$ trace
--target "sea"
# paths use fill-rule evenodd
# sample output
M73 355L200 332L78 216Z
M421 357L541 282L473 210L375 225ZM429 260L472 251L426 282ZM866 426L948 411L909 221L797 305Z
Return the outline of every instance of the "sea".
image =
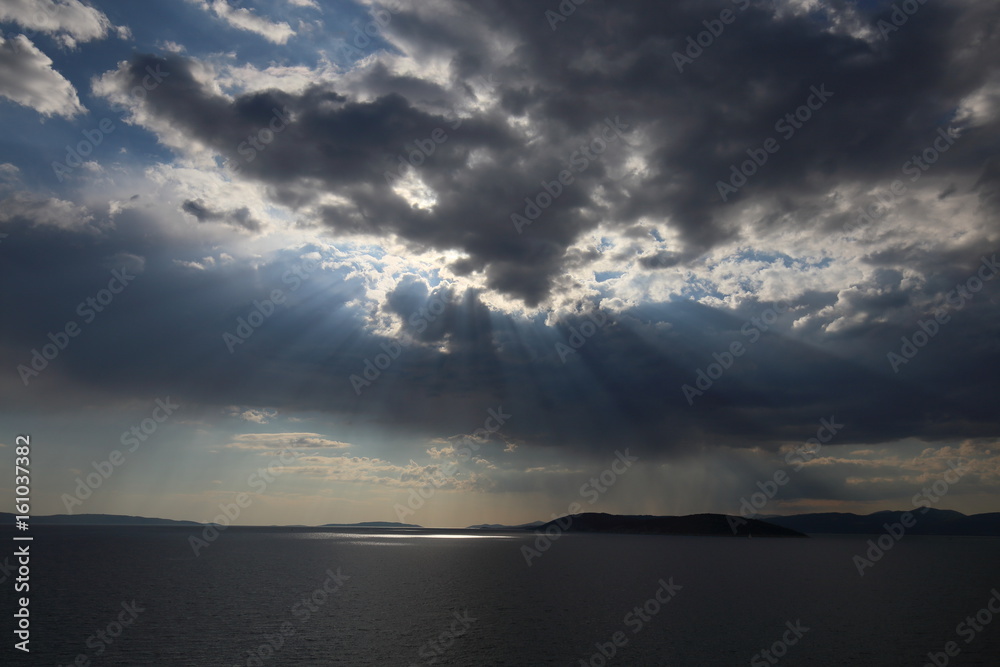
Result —
M878 546L877 536L814 536L807 539L700 537L566 533L543 537L532 534L473 531L229 527L205 539L200 527L32 527L30 570L30 654L14 649L15 572L5 567L2 584L6 630L0 665L228 667L363 665L393 666L674 665L697 667L720 665L846 666L1000 665L1000 538L903 536ZM7 545L0 552L0 562L15 550ZM0 538L13 545L7 530Z

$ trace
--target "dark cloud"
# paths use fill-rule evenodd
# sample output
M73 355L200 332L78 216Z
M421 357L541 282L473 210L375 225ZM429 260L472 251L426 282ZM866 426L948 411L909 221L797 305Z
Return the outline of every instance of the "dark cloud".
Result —
M816 207L837 187L896 177L903 161L935 139L937 129L955 121L961 102L996 80L1000 49L979 20L991 11L987 3L925 4L902 28L883 37L876 26L891 10L887 3L834 4L824 13L777 12L773 3L747 5L719 0L706 3L631 2L627 7L595 0L552 29L533 3L454 3L456 12L401 12L390 25L394 34L413 43L416 58L449 57L453 67L446 84L393 74L381 63L366 70L359 84L369 99L360 100L329 83L294 94L271 89L226 99L192 76L190 60L139 55L128 67L127 87L139 83L150 66L172 72L170 77L147 97L146 112L214 148L240 167L242 175L266 183L275 201L300 209L318 202L324 192L338 194L346 203L320 206L321 223L337 233L394 235L422 247L460 250L466 256L453 267L462 274L484 273L489 287L536 306L558 291L573 242L600 224L625 228L644 218L668 223L680 235L681 247L640 260L650 270L692 263L713 247L752 232L749 224L772 230L779 215L820 229L820 219L796 214ZM510 220L568 165L577 149L598 137L605 118L620 118L631 133L592 162L530 226L517 235ZM996 118L964 127L967 137L950 152L935 174L978 179L983 201L991 201L995 180L983 166L984 152L996 149L999 128ZM399 156L412 154L421 165L410 168L437 196L434 209L413 208L387 184L386 171L399 171ZM723 203L716 185L771 137L781 146L739 192ZM673 56L725 8L737 17L698 58L678 72ZM490 80L502 104L498 111L457 111L455 106L472 98L470 80ZM248 149L246 140L271 125L280 109L291 119L262 151ZM775 214L735 228L730 221L735 209L766 202ZM804 105L816 89L825 94L807 122L775 124ZM647 170L620 181L611 179L635 150L646 156ZM515 50L502 61L476 31L484 26ZM509 125L510 115L524 119L529 129L522 133ZM447 140L435 145L430 138L436 130ZM433 155L419 154L418 144L434 148Z
M232 211L218 211L210 209L200 200L186 200L181 207L184 212L190 214L200 222L222 222L253 232L261 231L261 223L254 218L247 207L242 207Z
M22 315L0 323L6 373L2 391L9 406L49 399L74 386L105 395L171 395L201 406L241 405L328 412L385 428L447 434L470 433L481 424L469 417L497 405L513 416L502 431L511 442L596 456L629 445L650 459L695 451L705 444L770 448L811 437L820 418L835 417L847 425L837 444L888 441L905 437L936 439L990 436L1000 428L995 408L995 368L1000 367L996 309L989 301L998 283L988 282L899 373L893 373L885 356L918 329L918 319L900 302L898 275L885 271L881 280L888 292L851 302L854 309L890 320L817 338L794 330L795 319L831 301L818 293L787 304L788 311L772 319L765 314L779 305L756 302L730 312L683 301L634 307L614 316L593 312L565 317L554 327L487 309L476 294L434 289L418 276L407 277L388 295L384 308L402 323L401 335L372 335L364 312L347 305L363 293L359 279L346 279L347 269L316 269L296 290L285 275L316 247L287 250L256 271L238 263L192 272L174 263L176 255L198 258L199 244L182 247L135 212L125 212L114 237L80 235L43 228L12 228L1 249L23 259L0 264L0 279L32 286L7 295L9 306ZM22 385L14 369L70 319L79 321L76 305L104 286L123 255L143 257L143 271L28 388ZM222 338L277 288L288 298L230 354ZM976 264L951 269L939 279L951 287L974 273ZM718 363L729 366L708 388L698 384L699 373ZM368 364L387 351L396 358L376 376L364 375ZM735 341L744 344L745 353L727 362L723 359ZM703 387L689 406L682 385ZM370 378L358 392L351 376Z

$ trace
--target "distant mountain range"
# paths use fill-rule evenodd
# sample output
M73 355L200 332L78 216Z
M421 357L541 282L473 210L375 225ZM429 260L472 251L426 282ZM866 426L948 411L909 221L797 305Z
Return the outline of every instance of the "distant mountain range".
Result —
M806 534L880 534L886 531L886 524L898 523L906 511L882 511L867 515L860 515L849 513L815 513L792 515L765 515L752 519L739 518L718 514L703 514L678 517L637 516L588 513L577 515L565 532L605 532L671 534L732 534L730 523L734 524L738 535L766 535L770 527L779 527ZM905 528L909 535L1000 536L1000 512L966 515L956 511L927 508L917 508L908 512L913 516L912 527ZM566 525L566 518L546 523L536 522L514 526L487 524L468 527L472 529L505 530L542 530L549 525Z
M362 527L385 528L423 528L419 525L395 522L373 521L375 522L365 522L349 524L337 524L339 523L324 524L319 527Z
M98 514L67 515L63 514L46 516L30 516L29 525L70 525L93 526L103 525L108 526L201 526L210 525L196 522L134 516ZM418 525L393 522L376 521L350 524L326 524L318 527L330 527L345 528L360 527L383 528L422 528ZM15 522L15 514L0 512L0 526L12 526ZM311 527L299 525L294 527Z
M544 522L540 521L536 521L528 523L517 525L487 524L481 524L469 526L466 529L498 530L525 530L535 528L544 525Z
M46 516L31 516L28 521L29 526L34 525L71 525L150 526L156 525L163 526L199 526L204 525L196 522L132 516L99 514L91 514L69 515L62 514ZM0 525L8 526L15 524L15 515L8 513L0 513Z
M881 511L868 515L860 515L848 513L819 513L784 516L765 516L761 518L769 523L806 533L821 534L872 534L886 532L886 524L898 524L905 511ZM927 508L919 508L909 511L913 518L913 525L906 528L906 533L913 535L993 536L1000 536L1000 512L966 515L956 511Z
M602 513L582 513L554 520L534 528L539 533L554 527L564 532L651 534L696 536L777 537L806 537L796 530L753 519L739 519L721 514L699 514L684 516L618 515Z
M900 523L905 511L882 511L866 515L847 513L814 513L782 516L770 515L747 519L718 514L699 514L684 516L619 515L601 513L583 513L547 522L537 521L518 525L484 524L470 526L464 530L516 531L523 532L542 531L555 525L561 532L591 532L690 535L729 535L744 536L798 536L802 534L878 534L886 532L886 525ZM908 535L1000 536L1000 512L966 515L956 511L927 508L909 510L913 525L905 529ZM129 526L205 526L199 522L105 514L31 516L28 525ZM374 521L349 524L323 524L320 528L422 529L419 525L394 522ZM14 527L15 515L0 512L0 527Z

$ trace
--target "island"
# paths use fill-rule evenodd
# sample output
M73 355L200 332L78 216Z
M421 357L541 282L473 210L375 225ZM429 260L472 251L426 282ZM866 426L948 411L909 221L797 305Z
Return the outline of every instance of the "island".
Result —
M808 537L799 531L758 520L711 513L682 516L623 515L601 513L582 513L562 517L533 528L535 532L557 529L561 532L650 534L659 535L753 537Z

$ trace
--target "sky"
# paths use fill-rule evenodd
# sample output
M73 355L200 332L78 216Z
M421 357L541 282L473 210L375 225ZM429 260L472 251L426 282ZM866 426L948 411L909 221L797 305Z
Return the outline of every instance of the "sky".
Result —
M1000 11L993 0L928 0L492 1L162 0L9 0L0 7L0 425L0 455L12 466L18 435L31 435L32 514L109 513L210 521L227 507L235 524L307 524L396 521L439 527L545 520L574 511L657 514L907 510L921 504L968 513L1000 511L1000 316L1000 157ZM12 475L3 476L0 492L13 497Z

